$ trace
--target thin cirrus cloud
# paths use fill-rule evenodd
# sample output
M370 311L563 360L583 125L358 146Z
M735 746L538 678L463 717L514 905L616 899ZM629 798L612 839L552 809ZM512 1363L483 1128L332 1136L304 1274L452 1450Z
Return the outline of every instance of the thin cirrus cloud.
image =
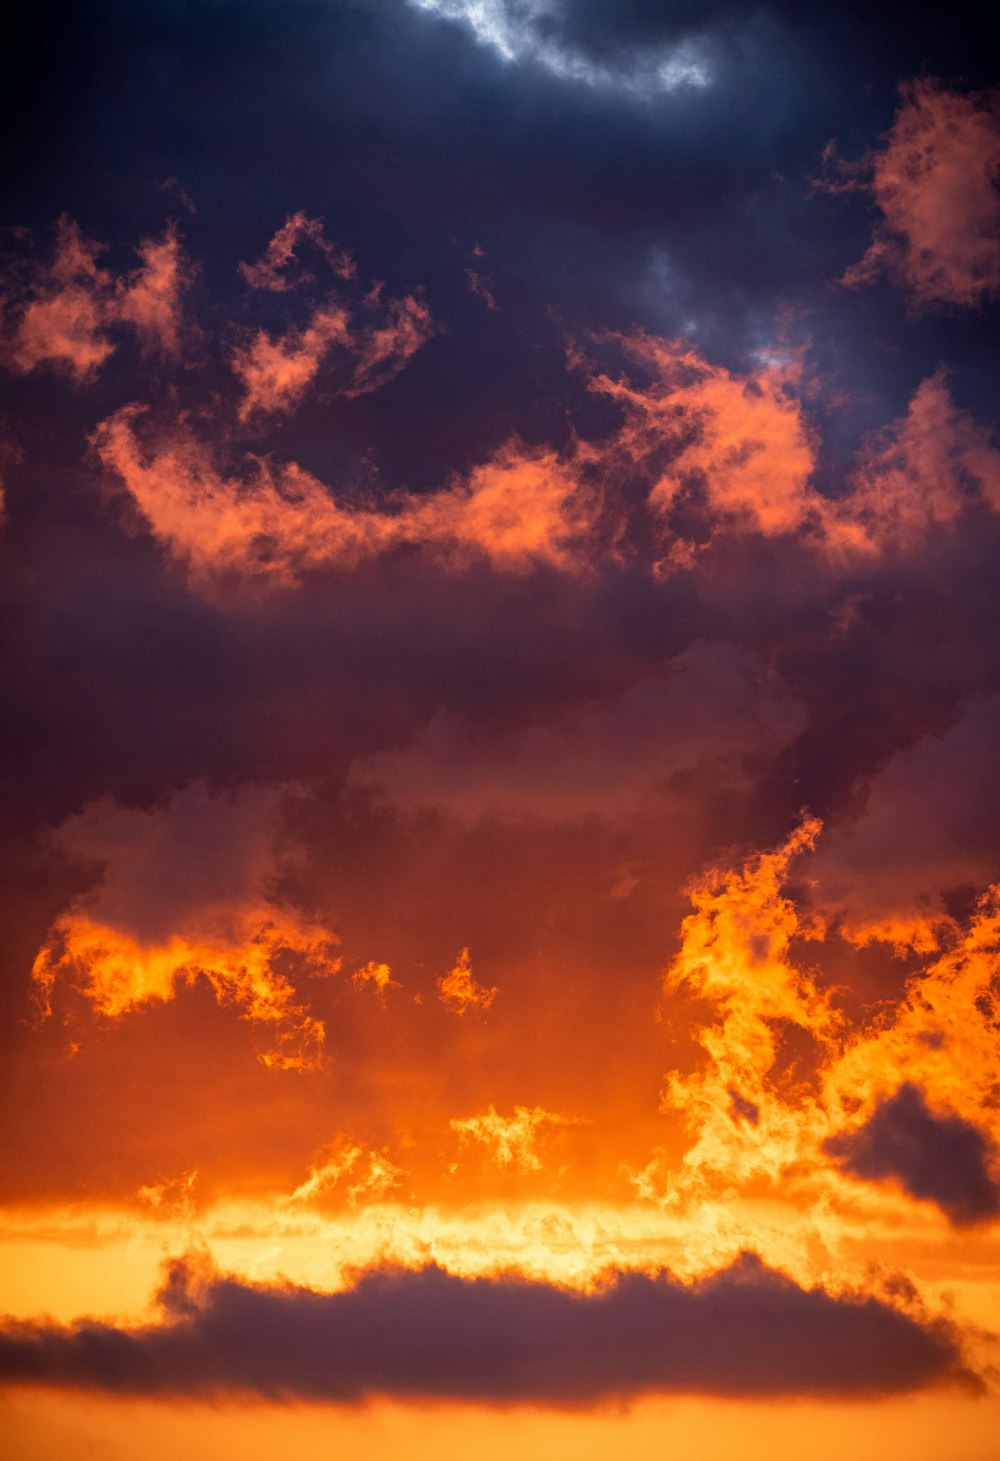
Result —
M371 1270L344 1292L324 1293L290 1284L270 1288L219 1275L192 1259L171 1262L159 1294L160 1322L131 1330L91 1320L64 1327L25 1322L0 1330L0 1375L23 1384L60 1385L121 1395L220 1397L230 1393L350 1403L371 1395L577 1405L650 1393L686 1392L749 1396L872 1396L902 1392L944 1381L978 1384L964 1363L958 1335L945 1321L929 1322L872 1296L805 1289L748 1253L720 1272L687 1286L668 1275L616 1274L592 1295L521 1278L460 1278L439 1268Z
M142 240L137 249L141 263L134 270L118 275L101 263L104 247L86 238L73 220L63 217L57 226L54 256L49 264L34 263L19 279L11 280L5 292L5 314L8 318L3 347L4 364L18 373L28 373L43 365L62 370L81 382L91 380L116 350L124 326L133 330L144 353L176 356L181 346L182 298L193 277L193 267L184 255L176 228L169 226L161 238Z
M883 273L899 286L917 308L980 306L1000 296L1000 103L996 92L966 93L928 76L901 85L900 104L893 125L872 157L841 167L829 186L834 190L859 187L868 191L882 216L865 256L846 271L841 282L853 288L871 283Z

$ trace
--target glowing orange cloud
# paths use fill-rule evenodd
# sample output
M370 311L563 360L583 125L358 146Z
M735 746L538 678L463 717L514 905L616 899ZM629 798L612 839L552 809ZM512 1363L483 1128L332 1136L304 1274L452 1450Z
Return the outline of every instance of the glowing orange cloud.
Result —
M440 1001L460 1017L472 1009L488 1009L499 990L495 987L487 989L473 978L469 951L466 947L459 954L455 965L448 974L437 981Z
M515 1106L512 1117L502 1117L491 1104L485 1112L475 1116L451 1119L450 1125L463 1141L472 1140L485 1146L493 1162L501 1169L511 1167L521 1172L540 1171L543 1165L535 1147L539 1132L547 1126L568 1124L575 1119L537 1107Z
M1000 123L995 93L963 94L932 78L921 78L900 86L901 104L893 124L873 162L870 188L883 219L864 258L845 272L843 282L850 286L869 284L884 270L906 290L912 301L920 307L948 304L971 307L1000 296Z
M125 324L135 330L144 353L176 354L179 347L182 295L194 272L184 256L175 227L170 226L160 240L144 240L137 249L142 262L137 270L118 278L98 263L104 247L85 238L75 222L65 217L58 224L54 259L50 266L36 269L23 298L14 307L14 324L4 352L9 366L26 373L45 363L66 370L80 382L92 378L116 348L115 328Z
M523 572L540 562L571 572L586 566L585 548L595 529L598 504L571 467L550 450L529 449L512 442L462 480L423 496L402 493L384 505L343 505L314 477L294 463L282 466L252 459L245 480L221 474L208 448L183 431L153 438L148 447L139 441L142 409L130 406L102 423L93 440L103 465L120 480L157 539L202 583L229 577L288 587L310 569L353 566L360 561L406 543L425 545L458 569L481 557L504 571Z
M360 989L367 984L373 984L379 995L384 995L386 990L390 988L401 988L400 984L392 978L390 966L383 962L371 961L353 973L352 980L356 987Z
M399 1186L404 1174L390 1159L385 1149L377 1151L352 1142L341 1135L326 1148L319 1163L310 1167L309 1177L284 1200L292 1206L313 1204L341 1186L351 1206L383 1201Z

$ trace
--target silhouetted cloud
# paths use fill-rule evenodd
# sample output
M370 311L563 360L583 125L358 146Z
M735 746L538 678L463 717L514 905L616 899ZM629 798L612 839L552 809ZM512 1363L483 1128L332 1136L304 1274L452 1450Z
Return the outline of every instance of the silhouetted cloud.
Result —
M689 1391L729 1395L876 1395L911 1390L948 1378L969 1381L955 1333L945 1324L925 1322L876 1298L805 1290L747 1253L728 1269L688 1287L664 1274L619 1273L593 1295L514 1278L462 1279L439 1269L370 1271L346 1292L327 1294L293 1286L262 1287L204 1272L183 1259L172 1264L160 1296L164 1322L132 1331L88 1320L65 1329L43 1324L8 1325L0 1334L0 1375L9 1381L73 1386L122 1394L210 1396L230 1392L350 1402L372 1394L578 1405L650 1392Z
M831 1137L824 1146L829 1154L839 1159L844 1169L859 1179L875 1182L895 1179L915 1198L934 1202L957 1227L995 1218L1000 1212L1000 1184L993 1172L996 1155L982 1131L953 1112L935 1112L929 1108L922 1090L906 1081L893 1096L883 1099L860 1128Z

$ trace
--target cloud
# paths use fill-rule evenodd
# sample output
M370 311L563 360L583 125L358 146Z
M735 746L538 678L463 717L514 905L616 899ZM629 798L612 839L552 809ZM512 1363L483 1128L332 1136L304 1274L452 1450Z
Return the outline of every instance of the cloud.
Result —
M114 1020L148 1004L173 1000L182 986L204 978L221 1004L229 1005L269 1036L271 1044L259 1054L265 1066L306 1070L320 1062L326 1032L298 995L289 973L329 975L339 968L333 933L277 901L270 887L276 875L275 842L281 798L280 788L250 788L232 796L214 794L198 783L151 811L131 810L106 801L92 805L54 832L53 845L68 859L102 867L98 881L57 918L34 962L33 977L46 1014L66 983L76 986L97 1015Z
M845 272L842 282L853 287L868 284L885 271L919 308L947 305L974 307L1000 296L1000 127L996 92L965 94L927 76L900 86L901 104L891 128L871 164L870 191L883 216L864 258Z
M170 433L141 432L145 412L129 406L101 423L92 439L99 458L111 475L118 479L170 557L186 566L196 583L248 579L260 585L293 586L307 570L353 567L365 559L405 545L427 547L448 565L460 570L484 559L501 572L525 573L540 564L571 573L585 568L601 508L593 490L552 450L509 443L464 478L422 495L402 491L376 505L339 503L315 477L294 463L274 465L260 458L248 459L242 476L226 475L216 464L210 449L182 427Z
M954 1330L870 1297L805 1289L746 1253L732 1267L688 1286L667 1275L617 1274L592 1295L519 1278L457 1278L436 1267L368 1272L348 1291L328 1294L294 1286L264 1287L217 1275L193 1259L170 1263L160 1296L161 1322L130 1330L88 1319L65 1328L43 1323L8 1324L0 1333L0 1375L9 1382L70 1386L122 1395L218 1396L235 1393L348 1403L376 1395L578 1405L649 1393L860 1396L905 1392L950 1379L971 1383Z
M816 438L805 417L797 390L799 371L795 360L778 358L745 377L708 362L689 343L638 333L614 337L629 360L647 374L644 384L598 372L587 381L590 390L614 399L625 412L624 425L612 447L612 454L649 472L653 479L648 498L649 507L666 532L688 549L688 557L699 546L696 531L686 531L685 518L707 517L712 524L772 536L799 532L817 512L819 501L810 484L816 461Z
M694 37L686 37L674 43L635 48L618 55L606 49L603 58L577 43L559 0L409 0L420 10L467 25L478 43L488 47L506 63L532 63L557 78L599 89L612 88L637 96L653 96L687 86L700 88L709 85L711 74L706 45Z
M232 367L242 384L243 396L239 408L240 419L244 421L256 413L276 413L288 410L298 402L318 373L324 361L336 344L348 348L351 342L348 312L337 304L318 306L305 329L293 329L275 338L260 330L246 346L237 346L232 353Z
M831 549L851 552L912 551L921 547L931 534L951 526L964 513L979 507L1000 513L1000 453L994 433L955 405L948 388L946 371L940 369L917 388L904 418L870 435L860 447L850 481L851 492L826 511L826 530Z
M922 1091L908 1080L891 1096L882 1099L862 1125L826 1140L825 1150L840 1161L843 1169L861 1180L877 1182L895 1178L913 1198L935 1202L955 1226L964 1226L1000 1216L1000 1185L991 1171L997 1155L979 1128L950 1111L938 1113L930 1109Z
M85 238L74 220L63 217L57 227L54 258L50 265L34 265L7 305L12 319L3 354L8 367L26 374L45 364L64 370L81 382L91 380L117 348L118 329L125 324L135 331L143 353L175 356L179 350L181 323L181 297L193 278L193 269L184 256L176 229L171 224L160 239L144 239L137 248L141 263L137 269L118 277L98 262L105 248Z
M273 335L260 328L247 343L238 344L230 354L231 365L244 390L238 413L241 421L263 414L287 414L294 408L334 354L341 356L334 374L337 393L350 399L377 389L395 376L434 332L428 307L414 295L388 301L384 307L385 322L375 326L362 317L380 307L382 285L376 285L360 300L348 301L332 291L311 308L307 323ZM284 293L316 280L316 273L302 262L303 245L307 245L322 272L334 275L341 285L356 281L357 271L351 257L327 239L322 222L300 211L289 216L269 243L262 258L252 265L240 264L240 273L252 288Z
M405 1173L389 1158L387 1150L373 1150L341 1136L334 1140L321 1154L322 1160L310 1167L308 1178L283 1201L287 1206L313 1204L337 1190L342 1191L351 1206L385 1201L400 1184Z
M440 1000L448 1009L461 1016L473 1009L487 1010L498 992L497 987L487 988L479 984L473 977L469 949L460 950L456 963L447 975L441 977L437 982Z
M512 1117L502 1117L491 1104L485 1112L466 1118L453 1118L450 1122L451 1129L458 1133L463 1142L472 1140L482 1144L488 1149L492 1161L501 1169L512 1168L523 1173L542 1170L542 1162L536 1150L536 1142L540 1132L547 1126L571 1124L575 1119L537 1107L515 1106Z
M604 821L616 826L642 818L685 820L692 815L692 804L710 786L717 792L745 788L805 727L804 713L792 694L755 654L725 643L699 642L675 658L664 675L643 680L601 704L589 706L555 725L533 724L519 738L472 736L457 718L439 713L410 745L355 764L350 777L357 784L375 784L389 802L409 810L433 807L468 825L487 817L504 823Z
M1000 695L971 700L954 724L941 735L928 736L889 758L870 780L860 813L830 831L814 862L819 906L841 919L849 937L861 944L877 940L929 951L937 945L941 925L948 922L950 896L980 893L996 876L996 829L1000 803L993 767L1000 736Z

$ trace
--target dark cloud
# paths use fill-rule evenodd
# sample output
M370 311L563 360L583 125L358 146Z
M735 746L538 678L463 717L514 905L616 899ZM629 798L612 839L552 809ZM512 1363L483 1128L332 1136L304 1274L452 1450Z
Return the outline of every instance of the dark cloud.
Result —
M927 1324L871 1297L833 1297L820 1289L804 1290L748 1253L721 1273L688 1287L665 1275L620 1274L590 1297L526 1279L460 1279L440 1269L372 1271L345 1293L324 1294L289 1285L267 1288L198 1272L196 1265L174 1262L160 1296L165 1322L135 1331L87 1320L65 1329L43 1324L12 1325L0 1334L0 1372L7 1381L63 1385L127 1394L215 1395L228 1392L351 1402L372 1394L579 1405L649 1392L689 1391L727 1395L876 1395L916 1389L943 1379L969 1379L954 1332L941 1323Z
M995 1154L981 1130L952 1112L937 1113L929 1108L921 1090L907 1081L894 1095L881 1101L866 1122L856 1129L828 1139L825 1150L840 1161L844 1170L861 1179L874 1182L896 1180L913 1197L934 1202L956 1227L994 1219L1000 1212L1000 1186L992 1170Z

